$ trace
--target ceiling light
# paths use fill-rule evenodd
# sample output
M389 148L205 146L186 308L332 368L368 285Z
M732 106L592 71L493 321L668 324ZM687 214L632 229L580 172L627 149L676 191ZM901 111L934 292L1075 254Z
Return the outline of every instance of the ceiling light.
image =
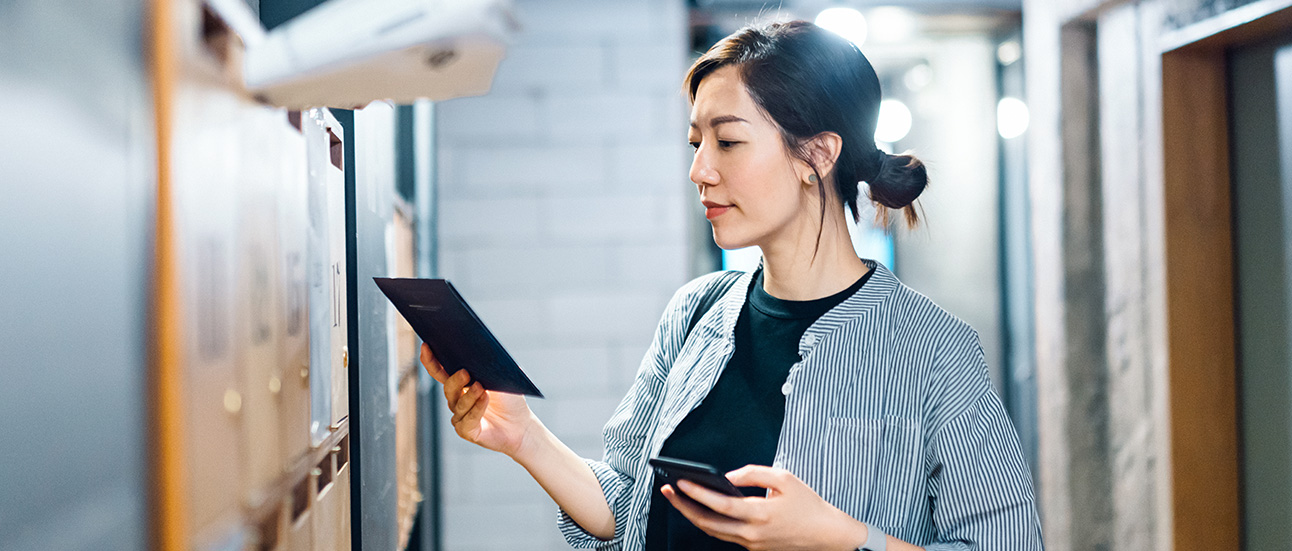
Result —
M909 132L912 126L912 115L908 107L901 101L894 99L886 99L881 102L878 117L875 139L881 142L894 143L905 137Z
M843 7L834 7L820 11L815 20L815 24L842 36L860 47L866 39L867 33L867 25L865 17L855 9Z
M921 63L910 68L906 71L903 77L903 83L910 91L917 91L921 90L931 83L933 76L931 68L927 63Z
M914 15L907 9L891 6L872 8L867 12L869 39L878 43L895 43L909 40L915 33L917 23Z
M1020 44L1014 40L1008 40L999 45L997 51L997 58L1001 65L1007 66L1012 64L1021 58L1022 53Z
M998 131L1002 138L1011 139L1019 136L1027 130L1030 118L1028 108L1022 100L1012 97L1006 97L999 100L997 112Z

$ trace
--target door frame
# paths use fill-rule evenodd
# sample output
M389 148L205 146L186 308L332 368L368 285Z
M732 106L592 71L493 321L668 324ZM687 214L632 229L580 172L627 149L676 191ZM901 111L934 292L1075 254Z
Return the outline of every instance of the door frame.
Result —
M1292 28L1292 0L1261 0L1161 36L1165 258L1168 355L1172 533L1177 549L1236 548L1242 541L1237 380L1228 103L1226 50L1233 46L1258 42Z

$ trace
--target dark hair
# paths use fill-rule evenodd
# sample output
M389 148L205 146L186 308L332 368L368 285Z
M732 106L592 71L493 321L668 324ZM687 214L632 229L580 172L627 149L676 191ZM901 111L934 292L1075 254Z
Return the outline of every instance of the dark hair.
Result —
M857 202L859 181L868 183L870 200L876 205L878 223L886 227L890 209L904 210L908 227L915 227L920 219L913 204L929 182L923 163L910 154L890 155L876 148L874 137L881 98L879 79L870 63L855 44L812 23L802 20L746 27L719 41L693 63L685 78L684 87L692 104L701 81L720 67L735 66L744 85L754 102L774 121L791 153L811 166L821 184L822 218L825 211L825 182L807 148L808 141L823 132L836 132L842 139L842 149L835 164L833 188L858 222L861 217Z

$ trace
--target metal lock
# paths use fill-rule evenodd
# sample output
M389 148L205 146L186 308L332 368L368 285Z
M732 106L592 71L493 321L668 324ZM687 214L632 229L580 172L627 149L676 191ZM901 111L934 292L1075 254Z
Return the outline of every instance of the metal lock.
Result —
M239 392L233 389L227 389L223 398L223 405L227 412L231 414L236 414L240 412L242 405L242 399Z

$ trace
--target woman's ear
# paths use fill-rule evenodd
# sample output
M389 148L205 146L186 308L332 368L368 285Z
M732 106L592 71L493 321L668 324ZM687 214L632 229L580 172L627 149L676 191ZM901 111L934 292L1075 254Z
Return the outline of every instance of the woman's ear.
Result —
M804 173L800 181L815 183L809 180L810 176L814 174L813 170L823 178L832 173L842 148L842 138L835 132L823 132L811 138L804 146L807 156L811 161L810 163L802 163L801 169Z

